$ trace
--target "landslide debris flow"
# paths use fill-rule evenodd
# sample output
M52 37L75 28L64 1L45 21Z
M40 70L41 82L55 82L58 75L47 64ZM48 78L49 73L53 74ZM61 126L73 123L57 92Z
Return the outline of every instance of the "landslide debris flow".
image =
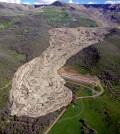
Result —
M66 106L71 102L72 98L72 93L68 88L64 86L65 82L63 78L61 78L57 71L60 68L64 65L67 59L76 54L76 53L84 48L89 46L102 40L109 30L104 28L86 28L80 27L82 28L56 28L49 31L50 37L50 47L45 51L38 57L34 59L20 67L14 75L14 77L12 81L12 88L10 92L10 101L12 105L11 108L11 115L24 116L24 115L32 117L36 117L46 115L44 114L50 113L59 109L64 106Z

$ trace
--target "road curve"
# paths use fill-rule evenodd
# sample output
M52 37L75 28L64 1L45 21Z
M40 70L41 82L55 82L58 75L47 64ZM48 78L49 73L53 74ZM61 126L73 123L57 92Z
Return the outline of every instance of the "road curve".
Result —
M60 114L57 118L50 126L44 134L48 134L48 133L51 129L57 122L62 122L62 121L70 120L70 119L76 118L77 116L79 116L83 111L84 110L84 105L82 101L82 99L85 99L85 98L95 98L103 94L104 91L104 89L100 83L100 81L97 82L96 81L92 81L93 82L97 85L100 86L101 90L99 93L91 96L77 97L76 100L81 99L81 104L82 104L82 110L80 111L80 113L74 116L68 118L65 118L65 119L58 121L60 118L64 113L67 110L65 109ZM91 88L83 85L82 86L87 87L87 88L91 89ZM62 75L62 77L66 78ZM78 85L82 85L77 83ZM75 82L76 78L74 79ZM77 82L78 82L78 79L77 79ZM79 82L81 79L79 79ZM86 79L84 79L86 81ZM88 80L87 80L88 83ZM72 78L73 79L73 77ZM91 80L90 80L91 81Z

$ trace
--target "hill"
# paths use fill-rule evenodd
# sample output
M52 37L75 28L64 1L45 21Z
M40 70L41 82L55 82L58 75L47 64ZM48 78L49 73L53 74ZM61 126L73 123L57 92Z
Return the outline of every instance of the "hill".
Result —
M11 106L9 102L9 92L11 88L11 82L14 74L19 67L35 58L39 56L50 46L49 39L49 35L48 31L54 28L76 28L80 27L89 28L106 27L108 29L112 28L109 35L106 36L105 41L91 46L84 49L74 56L69 59L66 64L71 66L79 72L82 72L85 68L90 73L95 75L99 77L103 83L107 86L105 90L105 95L100 99L94 101L92 100L86 100L87 108L88 113L86 113L87 116L91 107L94 111L89 112L96 114L94 116L103 119L95 122L97 125L91 124L90 125L99 132L101 130L97 130L96 126L100 123L104 120L105 123L103 123L102 128L106 128L111 127L109 132L118 133L118 128L119 123L117 118L119 117L119 109L117 109L119 98L118 93L119 95L119 65L120 67L119 58L119 41L120 31L118 30L120 23L120 13L119 11L120 5L79 5L60 2L57 1L50 5L22 5L12 4L0 3L0 133L16 133L16 131L19 133L29 133L33 134L37 132L42 133L56 118L62 109L59 110L41 117L33 118L26 116L19 117L10 115L9 109ZM80 119L85 119L90 122L96 119L91 116L88 117L84 115ZM96 105L95 101L99 104L100 105ZM99 113L93 112L96 110ZM60 127L63 132L65 131ZM103 105L107 105L104 108ZM107 109L103 111L102 109Z

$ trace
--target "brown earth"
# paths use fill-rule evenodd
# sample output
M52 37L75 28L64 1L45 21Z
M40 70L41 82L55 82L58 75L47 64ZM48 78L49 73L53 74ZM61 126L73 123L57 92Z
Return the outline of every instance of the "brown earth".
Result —
M63 78L61 78L57 71L60 68L65 64L66 60L79 51L84 48L99 41L102 41L105 35L109 32L108 29L102 28L86 28L80 27L82 28L56 28L49 31L50 37L50 47L45 51L43 53L40 57L36 58L20 67L17 72L16 72L12 81L12 88L10 92L10 100L12 104L11 110L11 114L14 115L20 116L27 115L25 116L35 117L42 116L48 113L50 113L59 109L64 106L68 105L71 102L72 98L72 93L68 88L64 86L65 82Z

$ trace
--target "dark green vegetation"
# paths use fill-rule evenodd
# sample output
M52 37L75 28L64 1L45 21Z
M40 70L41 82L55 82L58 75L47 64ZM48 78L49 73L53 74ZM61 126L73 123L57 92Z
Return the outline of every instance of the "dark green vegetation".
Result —
M86 68L82 66L77 66L76 64L75 70L81 74L88 74L89 72L90 71Z
M16 58L19 62L23 62L23 64L26 60L26 55L21 53L17 53L16 51L11 51L11 54L16 57Z
M53 122L60 113L62 109L58 110L54 112L41 117L36 118L26 117L25 116L21 117L14 116L10 116L9 111L4 109L3 113L1 110L0 119L0 134L39 134L43 133L43 132L46 128L47 127Z
M101 88L99 86L95 86L94 89L96 91L101 91Z
M66 81L66 82L65 86L69 88L73 93L73 95L77 97L84 96L91 96L92 94L92 90L90 89L94 87L91 85L86 85L86 86L78 84L75 83L70 81Z
M120 30L115 30L115 29L111 31L111 34L107 35L105 41L93 45L89 47L84 49L74 56L69 59L66 64L66 66L70 66L79 72L78 68L84 67L85 68L92 74L97 76L100 79L105 90L104 94L101 96L96 98L82 99L82 104L80 99L76 101L76 106L72 107L72 105L70 106L61 118L60 117L61 122L56 123L55 125L50 132L50 134L62 134L60 133L71 134L90 133L90 131L93 131L98 133L99 134L115 134L120 133L120 127L119 129L120 123L119 121L120 117L120 112L119 114L120 108L119 98L120 92L120 60L120 43L119 45L120 39ZM79 86L75 86L73 90L75 92L78 87ZM99 91L99 87L97 87L93 88L97 91ZM71 87L71 83L66 84L70 84L66 86ZM80 122L81 120L85 122L84 126L82 122ZM67 119L65 118L70 118L68 117L74 117L71 119ZM85 125L89 126L87 127L87 129Z

